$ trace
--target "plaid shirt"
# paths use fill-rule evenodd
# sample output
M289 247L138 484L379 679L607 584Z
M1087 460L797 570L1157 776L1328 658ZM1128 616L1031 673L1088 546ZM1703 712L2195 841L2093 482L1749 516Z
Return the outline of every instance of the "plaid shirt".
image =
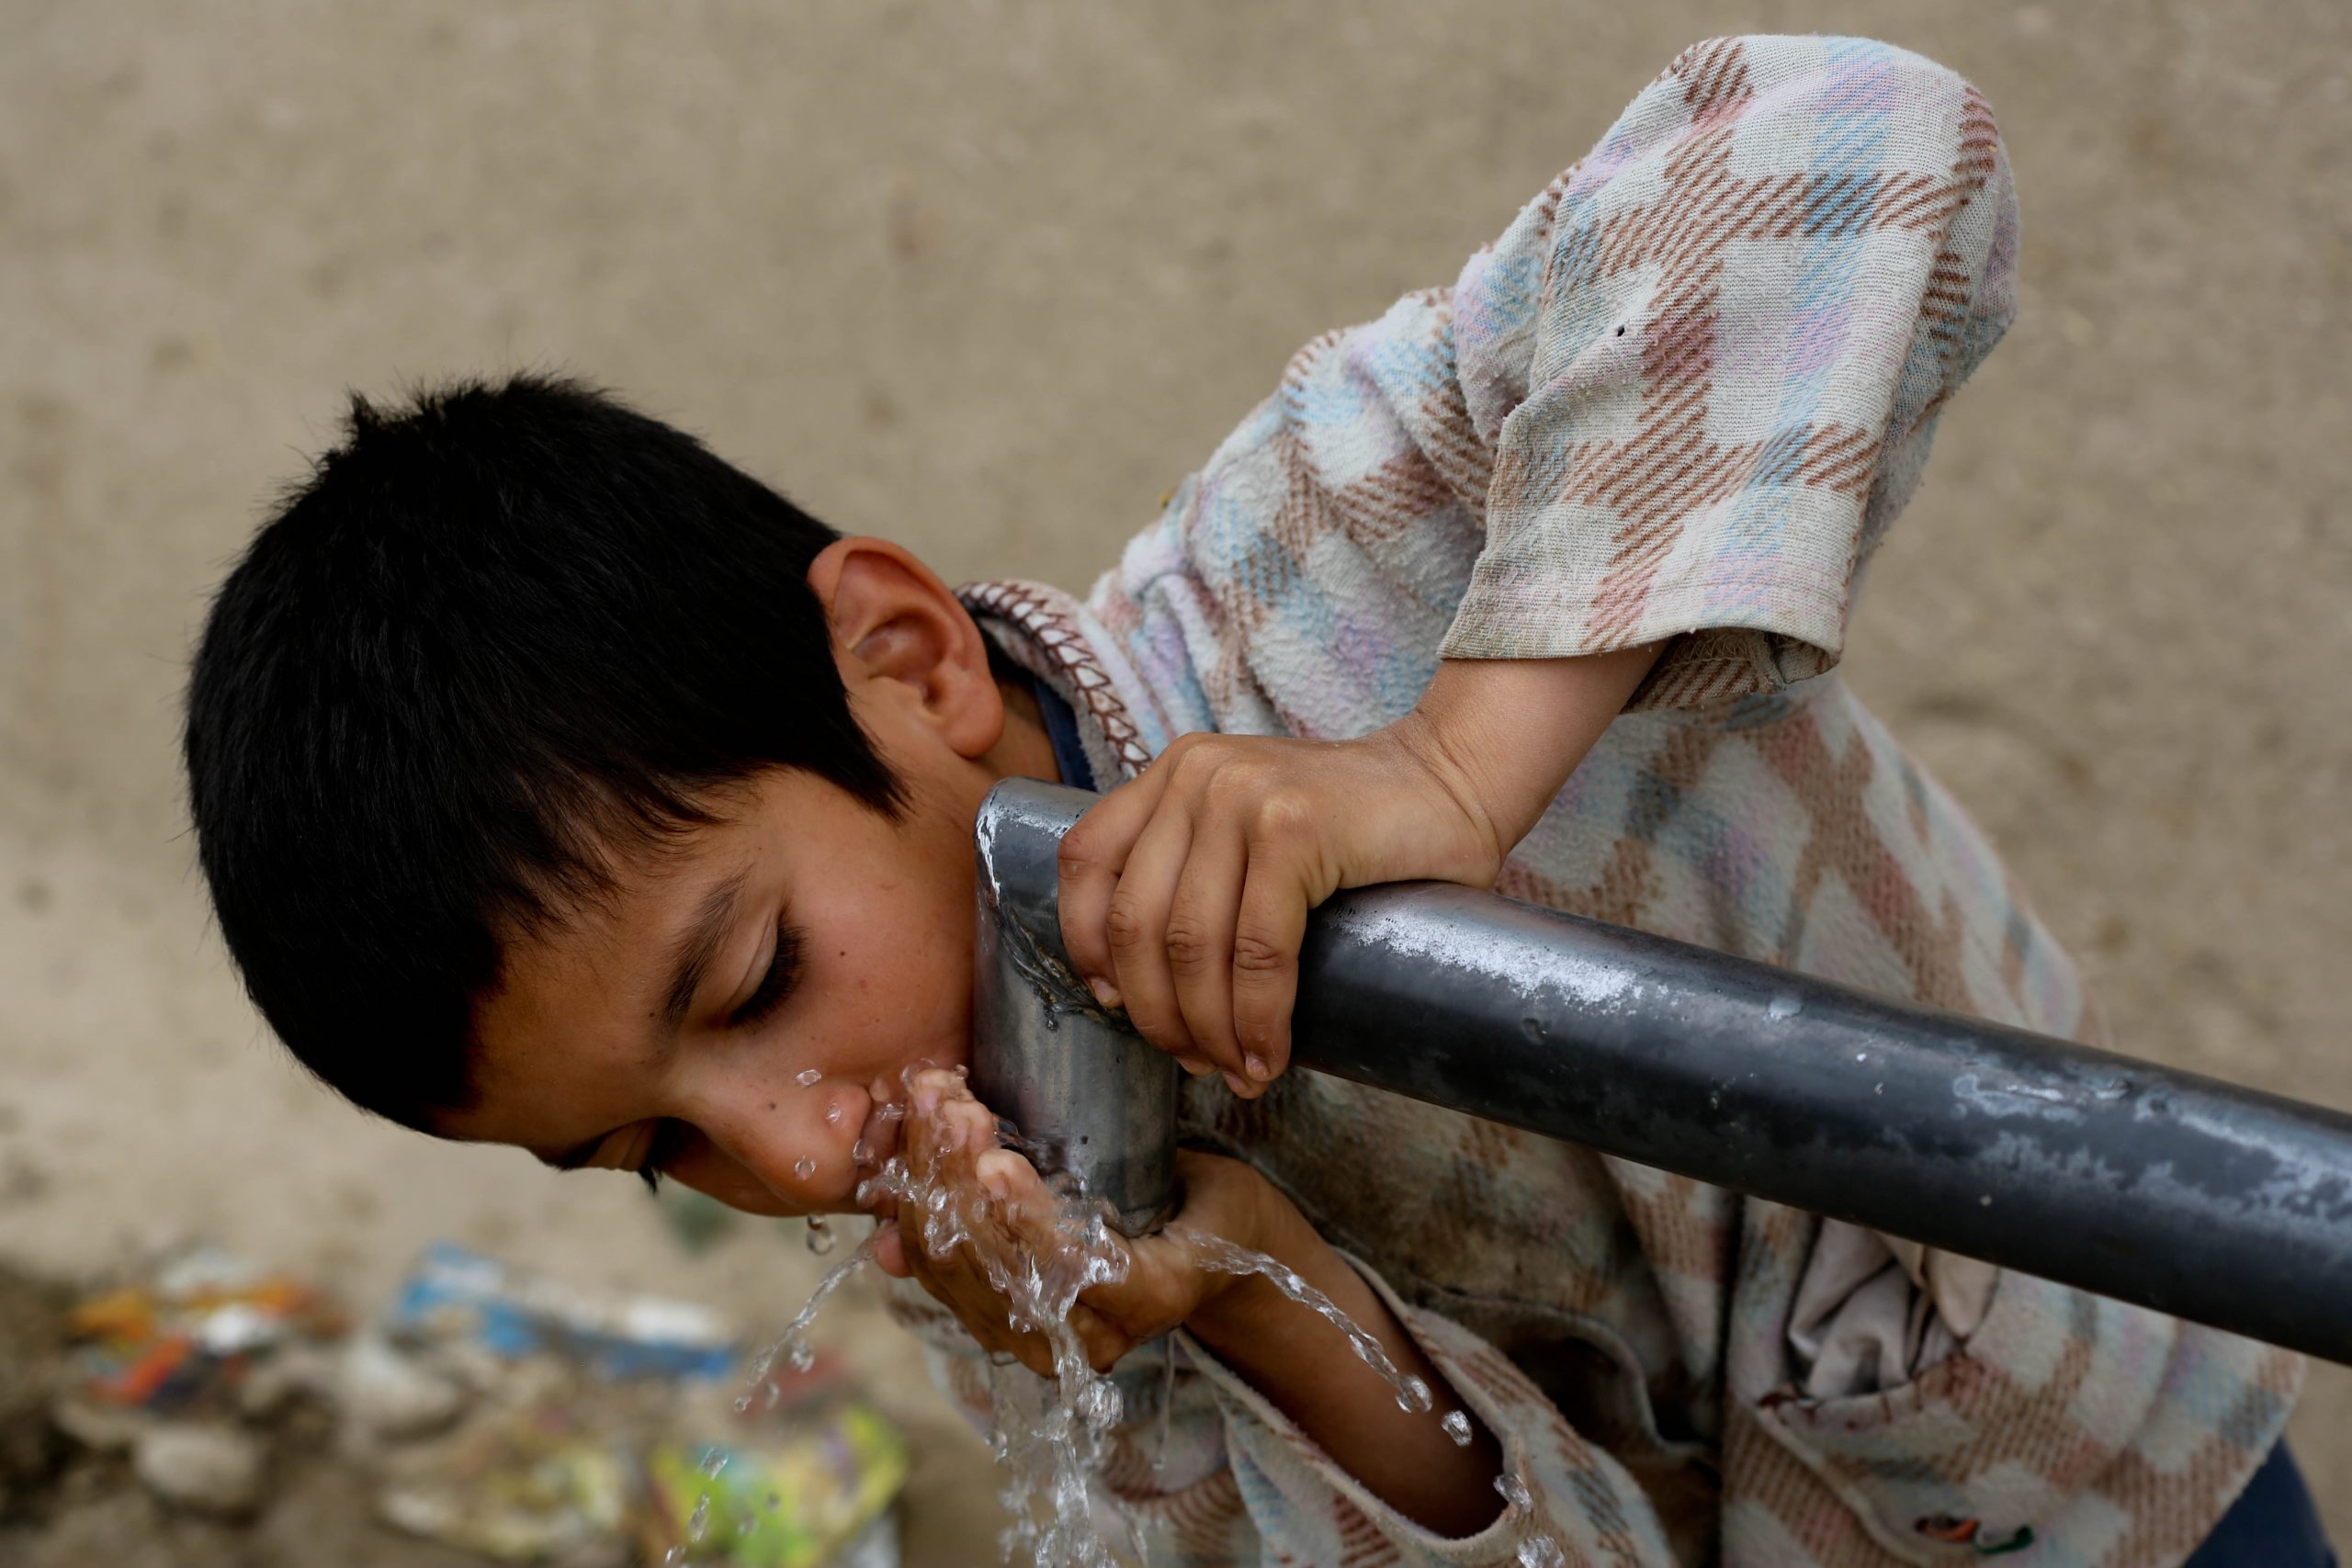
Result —
M1508 863L1501 892L1909 998L2089 1040L2101 1032L2075 974L1957 804L1903 753L1836 675L1855 577L1917 484L1939 410L2012 316L2017 218L2007 161L1989 109L1968 84L1920 57L1861 39L1751 38L1690 49L1456 280L1313 344L1082 603L1034 583L974 584L965 599L1008 651L1070 700L1098 778L1122 778L1186 730L1349 738L1405 715L1445 657L1566 657L1663 641L1654 673ZM1255 1164L1372 1280L1459 1395L1498 1437L1532 1500L1467 1540L1439 1540L1368 1495L1257 1393L1182 1333L1122 1365L1132 1417L1101 1478L1102 1496L1144 1524L1160 1563L1507 1564L1539 1532L1571 1563L1726 1562L1769 1568L1951 1562L2009 1552L2019 1566L2177 1564L2207 1534L2282 1429L2302 1371L2296 1356L2036 1280L1943 1258L1798 1212L1317 1075L1290 1074L1256 1103L1192 1086L1187 1132ZM1892 1299L1900 1343L1829 1393L1805 1323L1872 1293ZM986 1370L951 1319L901 1293L949 1388L984 1416ZM1165 1451L1159 1451L1160 1354L1178 1361Z

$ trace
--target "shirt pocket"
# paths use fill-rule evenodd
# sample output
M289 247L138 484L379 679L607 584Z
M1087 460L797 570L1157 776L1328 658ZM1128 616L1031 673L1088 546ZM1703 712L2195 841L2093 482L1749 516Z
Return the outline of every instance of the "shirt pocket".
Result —
M1979 1328L1958 1350L1902 1385L1874 1393L1815 1401L1783 1387L1741 1412L1838 1495L1879 1543L1902 1559L1920 1562L1951 1562L2022 1551L2132 1443L2161 1393L2181 1326L2172 1318L2014 1272L2004 1272Z

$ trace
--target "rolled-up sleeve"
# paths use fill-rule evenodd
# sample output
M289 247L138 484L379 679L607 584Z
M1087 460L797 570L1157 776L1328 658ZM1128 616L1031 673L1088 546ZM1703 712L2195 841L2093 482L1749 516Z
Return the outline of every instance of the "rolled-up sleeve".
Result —
M1665 654L1635 705L1675 705L1775 688L1828 669L1841 654L1853 577L1914 490L1941 405L1999 337L2014 310L2015 201L1993 116L1973 88L1945 68L1891 46L1847 38L1747 38L1695 45L1637 97L1591 152L1526 209L1498 243L1471 261L1453 291L1453 340L1466 410L1496 457L1485 508L1486 539L1442 651L1450 658L1564 657L1665 642Z
M1098 592L1098 607L1155 669L1180 648L1220 727L1338 737L1398 717L1448 658L1559 658L1664 645L1632 707L1689 707L1778 689L1827 671L1841 657L1855 578L1917 487L1940 410L2013 317L2017 220L2008 165L1989 108L1962 78L1925 59L1878 42L1836 38L1742 38L1695 45L1642 91L1592 151L1540 193L1446 288L1408 294L1377 320L1320 336L1292 356L1280 385L1170 497Z

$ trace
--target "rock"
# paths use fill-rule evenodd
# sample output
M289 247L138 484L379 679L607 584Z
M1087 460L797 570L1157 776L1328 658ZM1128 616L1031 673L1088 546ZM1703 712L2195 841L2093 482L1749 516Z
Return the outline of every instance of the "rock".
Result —
M458 1382L414 1358L402 1354L379 1337L364 1335L355 1339L345 1352L335 1393L349 1420L364 1436L383 1441L404 1441L427 1436L448 1427L464 1409L469 1396Z
M296 1400L306 1397L325 1403L334 1398L342 1371L339 1357L321 1348L297 1345L282 1349L253 1365L236 1389L239 1410L248 1420L267 1421L277 1417Z
M140 1437L157 1424L156 1419L139 1410L104 1403L68 1393L61 1395L51 1407L50 1417L58 1431L81 1446L104 1455L130 1450Z
M132 1449L132 1471L158 1497L182 1507L224 1518L250 1516L261 1503L266 1455L259 1439L235 1427L195 1423L160 1423L140 1435Z

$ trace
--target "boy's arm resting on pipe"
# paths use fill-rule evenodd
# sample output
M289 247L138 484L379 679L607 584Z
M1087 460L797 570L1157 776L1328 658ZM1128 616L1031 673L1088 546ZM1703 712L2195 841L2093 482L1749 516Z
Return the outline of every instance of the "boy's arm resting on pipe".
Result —
M1182 738L1148 771L1113 792L1064 837L1059 858L1059 919L1070 961L1107 1006L1123 1006L1138 1033L1198 1073L1218 1069L1248 1099L1287 1066L1297 955L1309 910L1339 889L1428 878L1490 888L1509 852L1533 824L1650 669L1657 649L1643 648L1572 659L1446 660L1419 705L1396 723L1357 739L1326 742L1283 737L1194 735Z

